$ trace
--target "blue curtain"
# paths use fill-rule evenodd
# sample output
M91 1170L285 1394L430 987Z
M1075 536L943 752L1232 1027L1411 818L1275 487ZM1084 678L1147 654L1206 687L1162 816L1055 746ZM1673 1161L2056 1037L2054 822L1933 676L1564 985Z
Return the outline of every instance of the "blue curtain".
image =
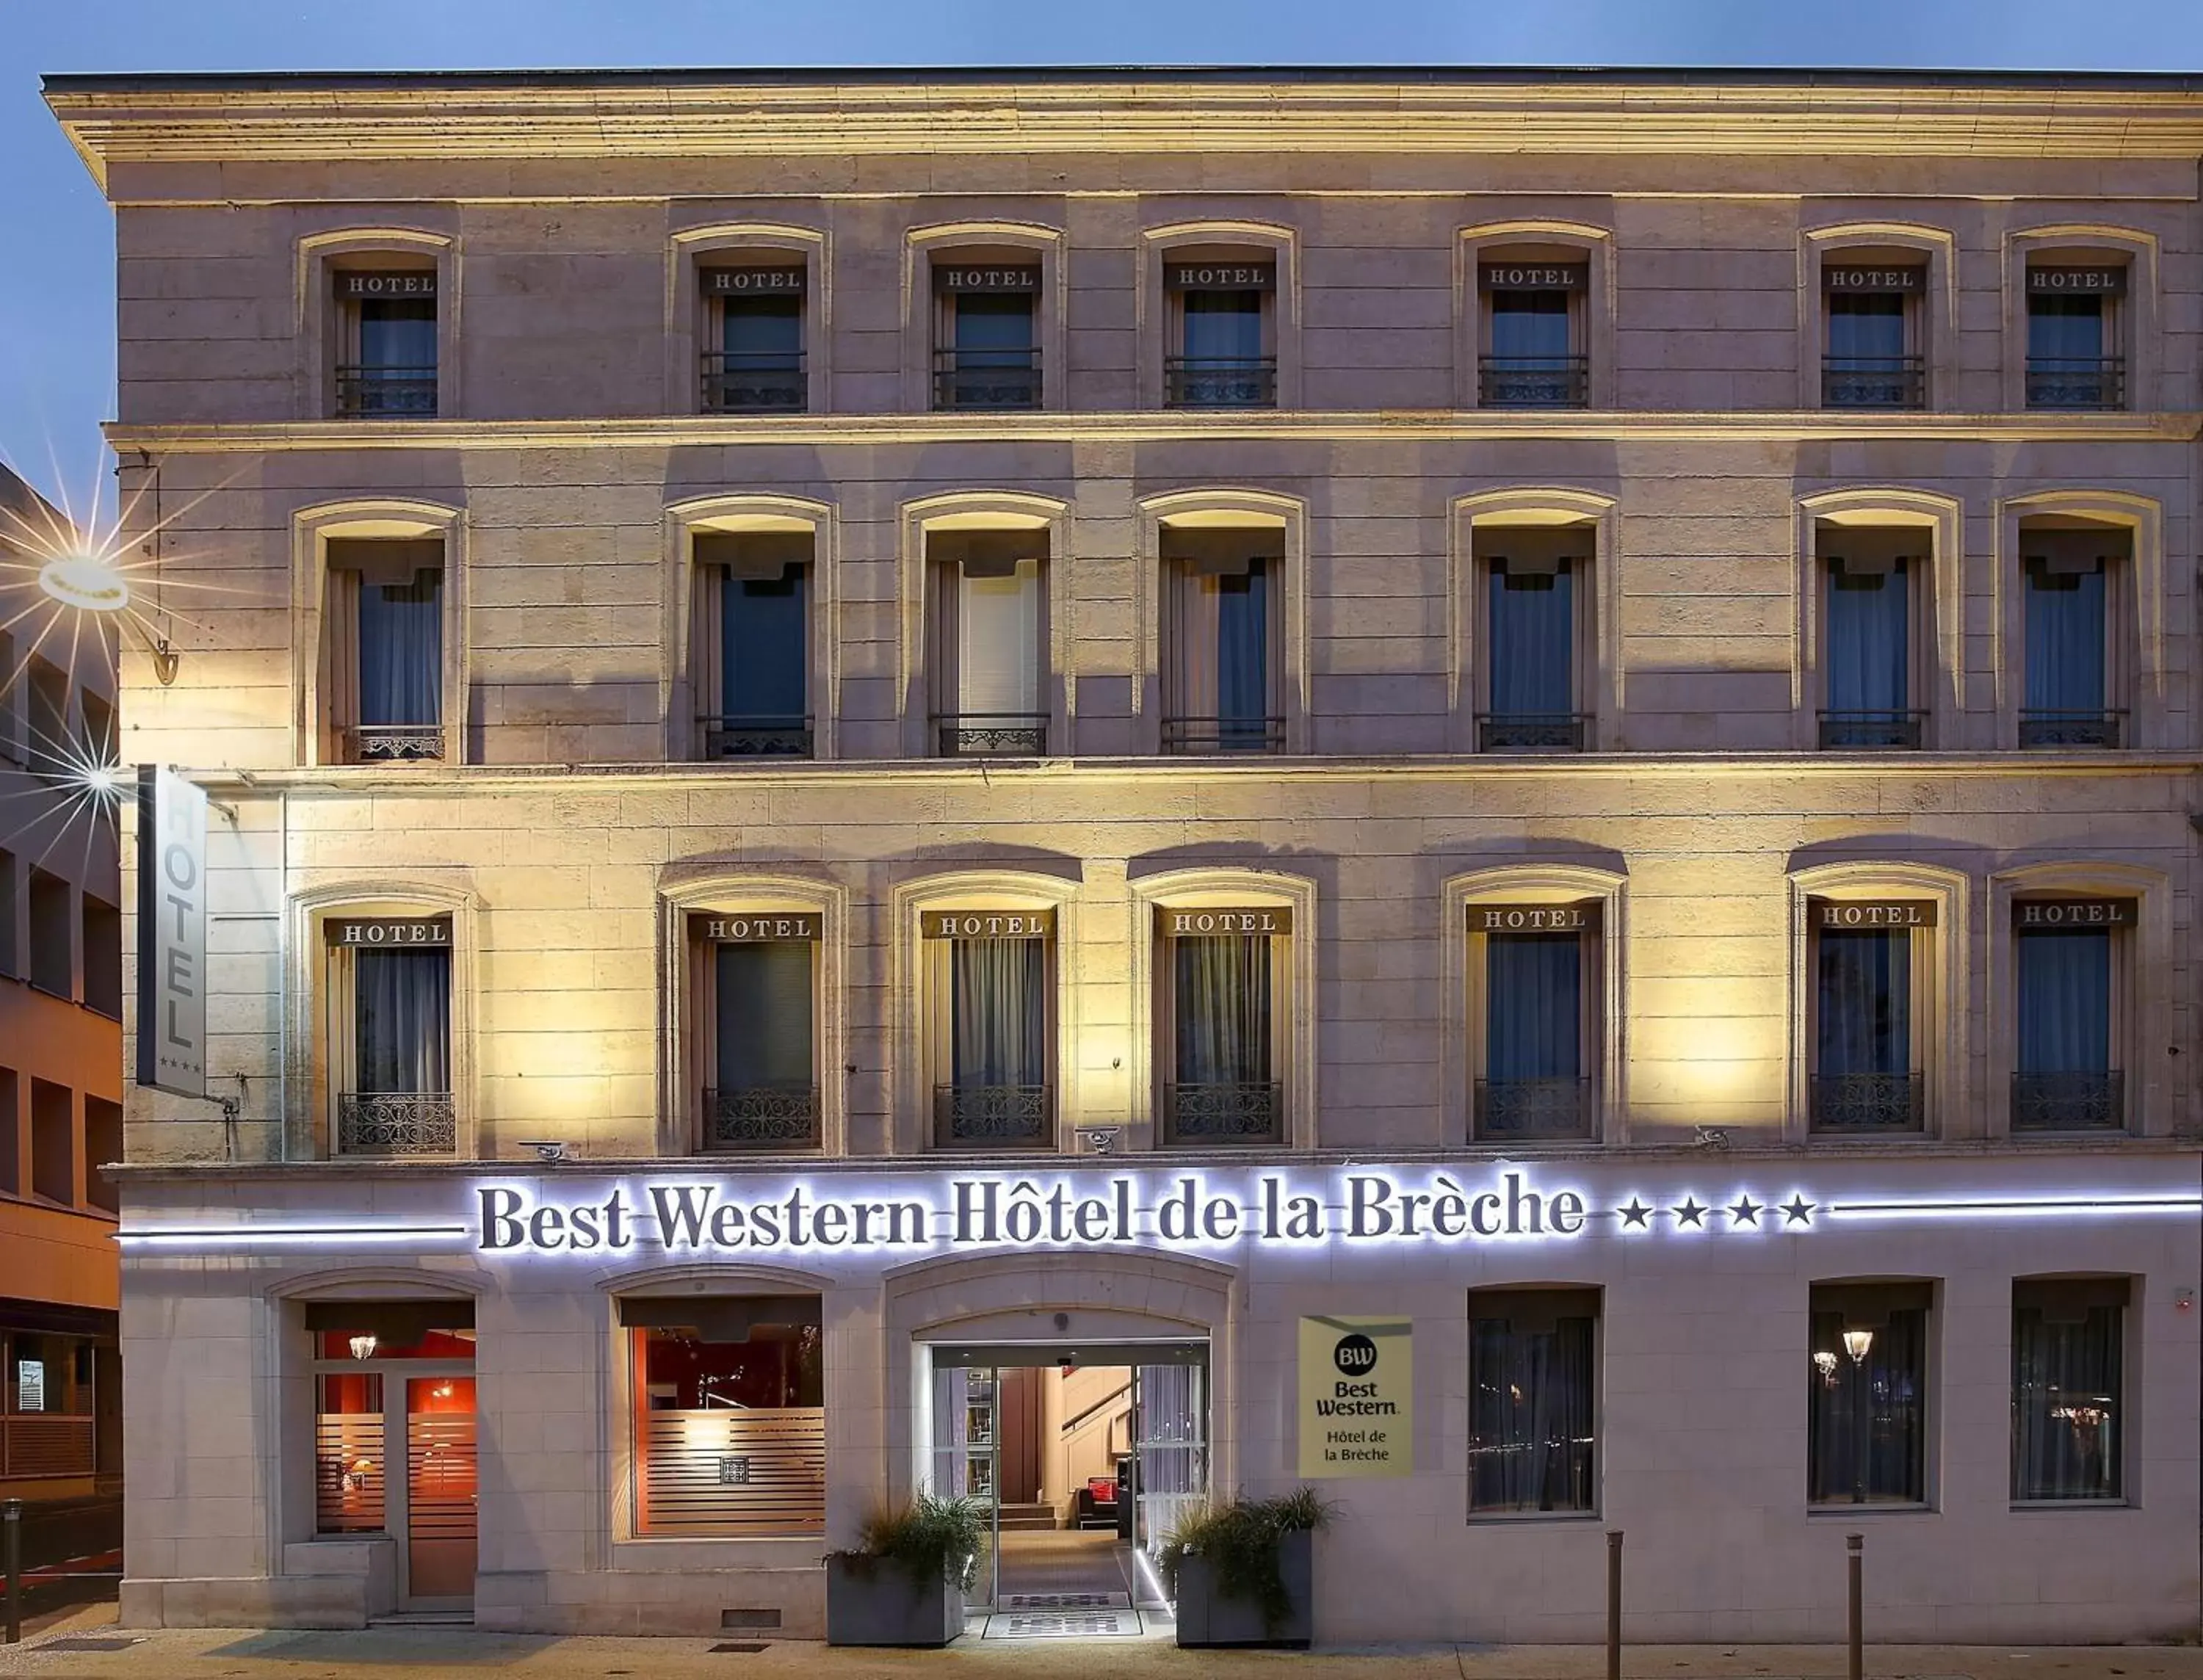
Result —
M1184 333L1184 354L1189 358L1255 360L1262 357L1261 294L1259 291L1196 291L1186 292L1182 298Z
M2012 1497L2017 1500L2110 1500L2120 1497L2122 1445L2117 1430L2123 1402L2123 1311L2115 1306L2094 1306L2076 1322L2055 1320L2041 1307L2016 1307L2013 1329Z
M957 295L954 306L954 346L966 367L1007 366L1025 367L1025 354L1034 346L1033 299L1026 294L965 293Z
M1592 1403L1592 1321L1586 1317L1560 1317L1550 1329L1519 1329L1507 1317L1471 1317L1469 1431L1470 1508L1478 1511L1589 1511L1595 1506Z
M2025 641L2025 710L2094 712L2105 707L2106 693L2105 600L2105 578L2101 567L2084 574L2052 574L2031 564L2027 574Z
M363 1094L449 1093L450 954L447 950L378 951L357 950L354 990L358 1092Z
M722 711L727 717L797 723L806 715L807 633L804 570L795 566L781 580L727 579L722 590Z
M1902 560L1890 574L1857 575L1831 566L1828 578L1826 640L1828 708L1834 711L1900 711L1908 708L1909 592Z
M1873 1338L1863 1362L1853 1362L1843 1341L1848 1321L1843 1312L1816 1310L1810 1315L1809 1376L1809 1502L1919 1503L1924 1499L1925 1381L1925 1311L1905 1307L1888 1312L1887 1322L1873 1328Z
M1574 634L1573 575L1569 563L1562 561L1557 573L1515 575L1496 565L1490 579L1490 713L1500 717L1531 715L1566 716L1574 713Z
M1244 574L1218 577L1217 689L1220 746L1259 748L1265 744L1270 706L1267 668L1267 564L1257 558Z
M801 303L794 298L730 298L722 307L722 348L731 372L743 367L766 368L794 364L801 350Z
M1838 294L1829 296L1827 314L1829 357L1843 361L1897 363L1905 356L1905 298L1899 294Z
M1271 965L1268 938L1261 935L1184 936L1171 940L1175 980L1176 1082L1182 1084L1268 1082L1273 1077L1271 1058Z
M2023 1073L2102 1072L2110 1070L2111 955L2110 933L2099 929L2024 929L2016 934L2017 992L2017 1070Z
M812 946L806 940L719 944L716 948L716 1084L720 1090L808 1088L814 1082Z
M439 724L441 721L442 651L441 573L426 570L410 586L388 586L363 581L359 590L358 628L359 668L359 723L363 727Z
M2029 298L2029 355L2030 359L2091 361L2104 356L2101 298L2096 296L2035 296Z
M1900 930L1823 930L1817 936L1816 1073L1827 1076L1857 1074L1903 1074L1911 1071L1910 933Z
M952 1083L959 1087L1039 1085L1046 1083L1045 940L973 938L953 940L950 955L952 985Z
M1574 934L1491 934L1485 936L1486 1079L1494 1082L1575 1078L1582 1073L1581 1019L1581 938Z
M368 299L359 305L360 363L364 369L417 369L425 374L434 370L437 362L435 304L428 300Z
M1570 355L1568 294L1562 290L1522 292L1495 291L1490 294L1492 356L1502 358L1564 358Z

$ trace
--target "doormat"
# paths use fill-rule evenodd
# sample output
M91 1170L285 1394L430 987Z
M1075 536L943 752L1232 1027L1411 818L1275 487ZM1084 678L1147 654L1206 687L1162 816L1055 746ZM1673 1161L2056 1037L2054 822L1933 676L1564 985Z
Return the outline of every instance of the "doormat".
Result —
M1130 1595L1124 1592L1072 1591L1068 1592L1005 1594L1000 1599L1000 1608L1006 1612L1080 1609L1131 1609Z
M983 1639L1079 1640L1141 1637L1142 1629L1138 1612L1127 1609L1001 1612L989 1616Z

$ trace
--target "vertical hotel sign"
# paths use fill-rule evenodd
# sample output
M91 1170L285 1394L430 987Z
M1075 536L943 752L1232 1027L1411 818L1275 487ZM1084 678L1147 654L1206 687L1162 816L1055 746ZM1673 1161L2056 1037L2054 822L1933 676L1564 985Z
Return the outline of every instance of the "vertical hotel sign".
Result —
M139 787L137 1082L176 1094L204 1099L206 1019L206 848L208 799L204 790L167 767L140 766Z
M1303 1316L1299 1322L1299 1475L1305 1479L1408 1476L1412 1473L1412 1323L1406 1318Z

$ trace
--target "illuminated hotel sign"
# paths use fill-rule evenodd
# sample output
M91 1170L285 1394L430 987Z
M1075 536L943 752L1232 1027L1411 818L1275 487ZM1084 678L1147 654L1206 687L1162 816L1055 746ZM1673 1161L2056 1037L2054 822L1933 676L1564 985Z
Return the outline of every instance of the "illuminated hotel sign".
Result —
M1050 939L1055 932L1055 911L1052 909L1032 911L926 911L920 922L922 936L928 939Z
M1592 930L1599 925L1599 903L1595 899L1562 903L1515 903L1473 905L1469 908L1469 930L1473 933L1563 932Z
M1816 927L1832 929L1860 929L1927 928L1937 926L1937 901L1929 899L1839 900L1818 899L1810 900L1811 920Z
M434 298L437 289L437 274L432 269L393 272L339 271L334 276L337 296L346 298Z
M946 293L1035 293L1040 290L1041 269L1037 265L941 265L932 268L935 290Z
M428 946L448 947L452 942L452 921L448 916L430 917L328 917L322 923L325 941L335 946L384 948Z
M138 904L140 944L138 982L137 1082L174 1094L205 1098L207 795L203 789L168 768L147 765L139 769Z
M815 912L758 912L743 914L694 916L691 925L699 937L714 943L742 943L781 941L817 941L821 936L822 917Z
M2129 898L2106 899L2017 899L2013 901L2013 923L2017 928L2081 928L2134 926L2137 920L2137 900Z
M701 276L706 294L712 296L800 296L806 289L806 269L801 266L790 267L737 267L704 270Z
M2029 267L2026 276L2028 291L2032 293L2120 295L2127 290L2127 268L2122 265L2096 267L2057 266Z
M1479 284L1481 290L1583 290L1586 286L1588 265L1585 263L1479 262L1478 271Z
M1273 290L1275 286L1275 263L1267 262L1196 262L1166 264L1165 287L1172 291L1228 289L1232 290Z
M1830 266L1822 268L1823 289L1829 292L1848 293L1909 293L1921 291L1925 268L1918 265L1878 266Z
M1167 937L1286 934L1291 932L1292 916L1290 907L1257 906L1246 908L1157 907L1156 918L1157 931Z

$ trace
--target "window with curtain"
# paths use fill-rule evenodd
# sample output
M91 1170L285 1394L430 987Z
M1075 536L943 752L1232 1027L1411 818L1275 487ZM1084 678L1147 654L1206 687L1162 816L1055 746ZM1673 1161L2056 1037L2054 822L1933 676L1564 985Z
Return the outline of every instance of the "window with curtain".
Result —
M1576 349L1574 293L1567 289L1495 287L1485 292L1488 346L1479 368L1479 402L1491 407L1582 407L1588 399L1584 357Z
M1811 1294L1807 1379L1809 1387L1808 1499L1813 1504L1922 1504L1926 1499L1925 1460L1928 1423L1927 1333L1931 1285L1917 1282L1814 1286Z
M1493 567L1489 581L1489 714L1495 722L1539 723L1550 727L1572 727L1574 710L1574 579L1568 562L1562 560L1550 571L1523 569L1503 561Z
M1178 294L1181 333L1181 353L1169 364L1167 399L1172 406L1198 407L1267 406L1275 402L1274 362L1265 351L1265 294L1260 290L1187 289Z
M1174 568L1166 640L1165 747L1172 751L1267 752L1283 747L1283 724L1278 698L1273 589L1282 563L1272 556L1248 553L1249 539L1220 532L1166 538L1165 554ZM1254 538L1252 545L1281 545L1281 535Z
M1284 1105L1273 1046L1277 1035L1277 953L1270 933L1170 933L1172 919L1192 921L1196 913L1161 911L1165 964L1168 987L1169 1082L1165 1092L1165 1118L1168 1140L1183 1142L1268 1142L1281 1138ZM1247 925L1256 917L1289 927L1288 911L1208 911L1208 925Z
M445 643L442 544L435 539L380 541L331 540L328 545L328 569L325 600L324 709L328 724L326 750L332 763L399 762L441 758L445 752L443 705Z
M2118 745L2117 733L2104 734L2110 724L2106 569L2100 557L2078 556L2068 551L2029 557L2025 569L2024 619L2024 691L2022 720L2022 746Z
M799 924L815 935L816 916L716 916L695 917L701 1017L708 1046L698 1070L700 1078L703 1147L729 1150L812 1147L818 1141L819 1099L815 1037L815 940L813 937L712 939L714 928L761 935L777 925Z
M707 397L717 396L709 406L730 410L800 412L808 405L804 374L803 302L800 296L728 298L721 303L718 384L707 387Z
M1817 928L1814 934L1814 1042L1810 1115L1814 1129L1835 1132L1918 1130L1923 1123L1922 1084L1914 1061L1912 958L1913 933L1906 928Z
M698 532L693 540L694 592L689 664L704 755L706 758L810 755L814 742L809 699L812 532L807 531Z
M1493 931L1483 933L1483 1064L1476 1093L1476 1135L1480 1139L1580 1137L1588 1135L1591 1113L1586 1030L1586 936L1578 931Z
M1599 1303L1596 1292L1576 1290L1472 1291L1469 1295L1468 1506L1472 1516L1530 1512L1589 1514L1598 1510L1595 1339Z
M339 414L347 417L424 418L436 414L438 354L436 302L433 297L347 297L350 283L434 282L430 275L372 276L339 274L340 305L346 311L350 357L340 357L336 374Z
M2015 1130L2113 1129L2123 1124L2123 1083L2114 1052L2117 934L2111 927L2030 927L2023 921L2013 934L2016 1004L2015 1049L2011 1123ZM2030 911L2024 902L2015 908L2022 918Z
M2011 1496L2015 1501L2111 1501L2123 1498L2123 1347L2129 1282L2124 1278L2016 1279L2013 1297L2012 1452Z
M937 1017L935 1037L936 1140L942 1146L1042 1144L1052 1138L1050 941L1045 937L955 936L932 940Z
M941 364L936 386L936 406L944 409L1027 409L1040 406L1041 384L1037 338L1037 270L1027 287L1013 291L957 291L947 296L946 349L937 359Z
M2076 292L2039 290L2053 276L2084 276L2102 271L2030 268L2029 280L2025 395L2029 408L2102 410L2124 406L2123 368L2117 351L2117 294L2100 291ZM2123 288L2123 274L2114 275Z
M941 756L1042 755L1048 749L1046 572L1050 535L1045 529L934 532L927 533L933 628L933 711Z
M1906 559L1883 557L1878 565L1865 555L1831 558L1825 569L1823 669L1826 706L1822 718L1821 745L1832 748L1917 747L1921 741L1911 704L1911 574Z
M448 949L436 950L364 950L355 952L356 1090L363 1094L424 1094L450 1093L451 964Z
M334 1113L335 1153L351 1155L449 1154L457 1144L451 1043L452 1020L451 918L332 918L322 925L328 947L328 1005L326 1048Z
M1911 408L1923 406L1925 392L1922 360L1914 351L1916 299L1922 291L1926 271L1918 264L1850 262L1832 253L1823 263L1824 357L1822 387L1823 405L1831 408Z

